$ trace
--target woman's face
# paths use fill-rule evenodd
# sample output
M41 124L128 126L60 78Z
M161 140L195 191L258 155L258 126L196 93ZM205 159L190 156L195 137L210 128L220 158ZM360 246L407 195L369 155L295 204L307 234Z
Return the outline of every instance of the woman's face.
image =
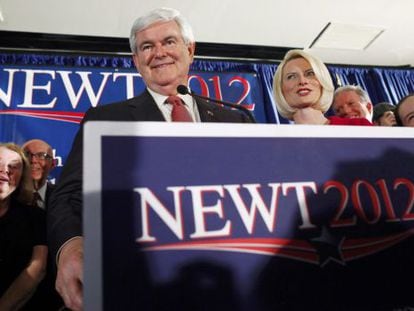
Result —
M307 60L303 58L296 58L287 62L284 67L282 73L282 92L288 104L294 108L303 108L310 107L319 108L319 102L322 92L322 88L320 83L316 77L313 69Z
M5 147L0 147L0 201L4 200L8 197L15 191L19 184L21 179L23 168L23 164L22 159L19 154Z
M414 96L410 96L402 103L399 109L398 113L404 127L414 127Z

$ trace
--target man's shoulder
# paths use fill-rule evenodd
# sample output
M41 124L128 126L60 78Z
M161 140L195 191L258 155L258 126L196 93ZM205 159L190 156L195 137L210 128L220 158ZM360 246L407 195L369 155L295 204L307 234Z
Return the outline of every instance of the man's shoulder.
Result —
M208 122L243 123L250 123L249 116L241 110L235 110L229 109L225 107L221 107L219 104L211 103L201 99L197 99L198 108L200 113L200 117L203 122Z
M53 189L57 186L55 184L49 181L47 181L47 186L46 191L50 191L55 190Z
M100 105L96 107L89 109L86 114L88 120L98 119L99 120L123 120L129 118L131 109L136 109L143 105L153 98L145 91L137 96L132 98L117 102L108 104Z

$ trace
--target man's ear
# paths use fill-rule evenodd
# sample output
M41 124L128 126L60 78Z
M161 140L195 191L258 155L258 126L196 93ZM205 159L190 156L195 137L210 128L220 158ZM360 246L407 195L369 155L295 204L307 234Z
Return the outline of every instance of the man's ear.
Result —
M191 58L193 60L195 52L195 48L196 44L197 43L193 42L191 43L187 46L189 53L189 55Z
M138 56L135 52L132 56L133 61L136 69L137 69L138 72L140 72L139 67L139 63Z
M371 102L367 102L367 108L371 115L373 114L373 104Z

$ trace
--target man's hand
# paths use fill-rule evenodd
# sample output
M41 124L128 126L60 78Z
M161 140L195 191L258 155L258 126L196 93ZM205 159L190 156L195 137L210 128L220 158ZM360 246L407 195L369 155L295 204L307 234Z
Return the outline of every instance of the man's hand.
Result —
M58 265L56 283L56 289L62 297L66 306L70 309L76 311L84 309L83 308L83 237L76 237L65 244L61 250L58 259Z

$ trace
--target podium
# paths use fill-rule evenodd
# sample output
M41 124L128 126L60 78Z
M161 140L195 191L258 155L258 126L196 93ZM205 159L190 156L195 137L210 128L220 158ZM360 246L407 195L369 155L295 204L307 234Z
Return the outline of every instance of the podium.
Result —
M401 128L251 124L232 124L133 122L87 122L84 134L84 230L85 244L84 301L86 310L392 310L414 308L414 298L409 285L414 275L414 128Z

